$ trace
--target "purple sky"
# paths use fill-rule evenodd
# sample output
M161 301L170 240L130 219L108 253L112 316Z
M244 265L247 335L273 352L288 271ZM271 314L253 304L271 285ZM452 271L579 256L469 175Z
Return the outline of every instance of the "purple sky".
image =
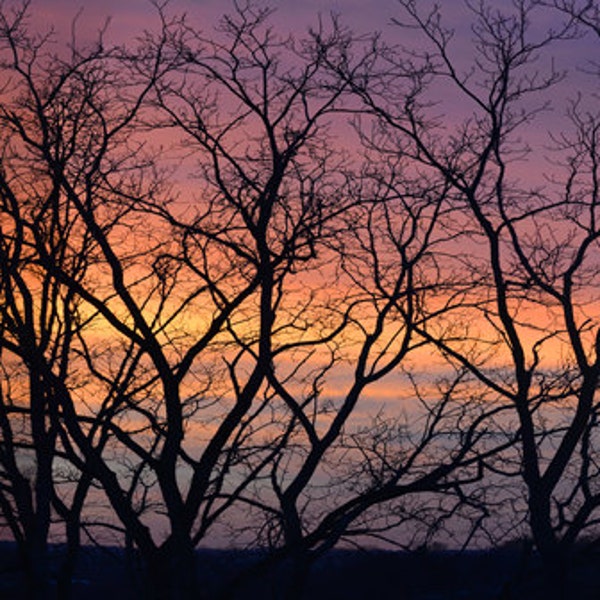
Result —
M45 27L53 25L59 38L69 38L72 18L81 10L78 22L79 40L91 36L110 16L109 41L123 41L132 40L145 29L154 29L158 24L156 10L150 0L32 0L32 12L35 22ZM375 0L367 3L362 0L275 0L261 3L276 8L274 22L283 34L294 32L299 38L315 22L318 14L326 16L331 12L340 14L342 22L358 33L380 30L389 43L410 42L412 34L391 24L392 17L402 15L397 0ZM598 54L598 40L589 34L583 39L572 42L566 42L554 47L554 59L559 68L570 68L570 75L565 84L553 90L552 100L565 98L581 91L585 101L594 111L597 100L592 95L599 92L598 77L583 76L580 71ZM230 12L234 6L232 0L171 0L166 11L171 14L186 13L191 24L209 33L224 12ZM452 43L452 54L460 66L469 67L474 59L470 43L470 21L464 3L460 0L448 0L441 3L447 23L456 29L456 35ZM548 130L555 127L564 114L566 103L559 101L549 120L536 122L525 134L541 149L548 143ZM465 104L463 99L457 103L453 102L451 95L444 93L440 112L445 113L449 124L462 112L474 109ZM545 31L555 17L555 11L548 9L537 12L537 19L532 28ZM506 10L512 5L506 0L489 0L486 5ZM432 4L431 0L418 0L417 5L423 9Z
M368 4L359 0L279 0L265 4L277 9L283 19L289 19L291 28L309 22L319 13L327 14L331 11L342 14L350 22L359 23L370 29L384 26L396 9L394 0L377 0ZM154 9L149 0L104 0L100 3L95 0L33 0L33 8L43 12L45 17L54 18L64 23L69 22L70 16L76 13L83 8L86 19L101 19L110 15L118 28L131 25L137 26L146 22L154 14ZM221 0L170 0L169 9L173 12L186 12L195 18L212 20L232 6L232 2Z
M31 6L35 21L47 26L53 24L60 36L69 36L72 18L81 11L78 27L82 33L91 34L109 17L111 18L110 34L116 39L130 39L146 28L151 28L157 24L156 12L150 0L47 0L32 0ZM340 14L343 22L357 32L382 31L387 39L395 43L405 39L407 34L391 24L392 17L401 15L400 9L396 0L375 0L367 3L361 0L276 0L269 2L259 0L260 4L276 8L275 22L282 30L293 31L299 36L315 21L318 14L326 16L331 12ZM232 0L170 0L167 12L175 14L186 12L192 23L208 31L216 24L220 15L231 10L233 6ZM462 0L441 1L446 21L458 31L453 46L469 58L469 20ZM597 54L597 41L589 36L582 42L564 46L562 51L570 63L581 63ZM539 23L534 23L534 27L550 25L555 12L547 9L546 13L538 12ZM506 10L511 4L506 0L490 0L486 5ZM423 9L432 4L431 0L419 0L418 6Z

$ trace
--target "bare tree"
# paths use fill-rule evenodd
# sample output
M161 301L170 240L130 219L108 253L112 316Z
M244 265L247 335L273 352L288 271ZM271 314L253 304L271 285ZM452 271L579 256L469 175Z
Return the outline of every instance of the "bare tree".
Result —
M333 130L347 126L347 115L360 112L353 79L369 69L375 57L369 45L361 45L334 20L330 33L320 26L304 43L278 38L268 26L269 12L247 6L222 21L222 38L208 39L190 27L169 38L183 63L181 74L157 85L159 107L169 115L165 124L186 133L186 146L201 166L202 193L211 203L194 221L167 215L186 243L185 264L199 274L200 257L206 266L232 252L260 278L260 299L247 312L243 306L225 323L238 352L228 364L232 388L238 407L262 400L254 426L263 426L268 446L244 443L226 451L255 476L234 488L219 488L219 495L252 509L261 537L275 550L266 563L290 559L296 574L287 582L289 593L301 594L301 584L313 560L351 533L351 526L377 506L418 493L453 494L455 505L465 503L464 486L479 479L482 456L475 451L485 410L482 404L455 403L446 393L423 401L422 429L414 427L396 456L365 453L351 433L366 390L399 373L408 355L429 342L417 333L431 317L422 308L439 296L435 250L449 235L437 225L447 209L449 187L443 177L411 176L407 162L391 160L386 167L373 167L384 155L373 153L363 174L352 170L352 157L332 151ZM238 374L250 364L260 365L261 387L248 388ZM334 63L353 70L343 81L331 68ZM362 438L380 435L382 423L362 432ZM447 432L461 424L461 435L449 442ZM367 472L382 471L382 477L365 477L366 460L373 462ZM355 46L360 49L351 67L347 57ZM398 430L396 420L382 425L391 432ZM215 498L203 487L209 509ZM371 530L364 520L361 535ZM331 491L337 485L336 502ZM338 461L345 462L343 475Z
M60 441L59 418L62 391L55 383L56 378L66 382L70 389L77 389L78 383L72 372L73 347L86 320L79 312L79 303L74 293L41 267L38 249L42 247L49 258L78 281L83 278L91 260L91 237L85 234L61 195L58 183L41 160L32 160L25 147L34 140L27 138L30 114L52 99L35 94L31 87L35 58L45 42L43 36L28 35L24 27L28 11L24 7L0 14L3 86L0 119L2 126L0 181L1 216L0 351L2 355L2 375L0 393L0 471L1 475L0 502L4 521L18 545L30 597L48 597L47 546L57 507L65 521L69 551L59 581L60 595L67 597L80 535L79 520L90 481L71 464ZM73 494L62 495L58 472L73 469L76 474ZM43 127L33 134L36 142L43 138L48 151L59 153L64 149ZM50 107L53 118L64 126L63 134L68 138L68 126L61 106ZM74 58L74 68L98 56L93 53ZM58 76L58 87L65 81Z
M415 164L436 170L452 186L455 206L464 212L449 225L451 231L462 232L458 257L448 254L442 268L448 275L461 271L470 283L461 300L433 326L419 327L419 333L437 345L451 363L469 370L475 380L497 398L493 401L511 408L514 417L495 422L515 446L498 461L487 461L489 472L520 479L526 487L525 506L533 540L546 568L549 594L560 597L566 592L566 570L577 538L596 524L598 497L595 485L596 390L598 374L597 317L592 310L597 274L597 115L580 99L567 106L568 120L562 133L551 132L556 151L545 183L527 190L519 180L519 167L532 157L524 133L539 114L551 109L565 74L552 69L553 48L578 38L577 21L598 14L591 2L580 12L568 9L563 23L548 32L535 32L531 24L548 3L516 2L506 13L481 3L466 5L472 16L473 60L464 67L452 54L452 36L439 11L421 12L414 2L401 2L403 13L397 24L420 33L423 47L390 52L380 79L368 88L358 83L356 89L381 121L379 144L413 157ZM442 104L438 115L434 103L443 84L448 108L460 106L457 123L444 126Z
M25 5L12 11L3 6L1 28L3 84L0 117L2 124L2 314L2 506L4 517L23 554L32 596L47 597L47 541L53 517L65 520L68 551L57 593L66 598L81 534L83 505L94 479L114 478L113 467L100 459L111 436L107 423L116 414L115 399L134 380L141 353L131 344L123 350L118 368L105 379L97 363L106 362L106 351L98 350L99 305L108 315L114 292L106 292L102 242L116 228L125 227L131 201L141 188L153 189L145 185L150 157L141 157L141 141L122 144L127 128L140 107L146 89L128 76L124 54L120 49L103 50L103 33L87 48L74 43L55 54L50 51L53 34L34 34L28 28L29 7ZM120 489L122 519L138 517L127 481ZM98 235L87 214L96 210L102 213L102 235ZM83 452L79 451L67 431L78 433L86 442ZM140 254L128 250L125 261L131 264Z
M90 248L87 268L73 273L52 253L44 236L34 240L35 261L45 275L74 299L86 327L77 330L77 347L71 350L86 377L85 388L75 391L66 375L45 367L59 400L56 417L62 444L71 462L88 477L97 481L131 542L143 556L150 581L148 592L159 597L196 597L194 550L220 516L242 498L243 490L258 479L284 443L287 433L263 434L272 422L268 381L273 368L274 344L316 312L319 300L310 296L300 310L294 309L288 281L323 266L317 247L334 234L337 221L353 201L335 188L343 181L341 161L328 146L320 123L339 110L344 86L337 86L316 49L279 40L263 26L267 13L246 7L223 21L222 42L207 41L180 19L169 20L159 8L161 28L157 36L146 35L136 53L99 44L86 52L73 45L68 58L45 54L45 41L24 36L22 27L7 27L4 35L14 54L8 67L29 101L21 105L15 96L8 97L5 117L23 158L23 169L11 186L18 203L22 202L18 183L32 183L35 169L46 173L58 203L55 209L68 224L77 223ZM202 195L183 210L180 203L166 201L155 159L144 146L157 124L183 130L197 152ZM333 47L346 41L336 29L329 42ZM164 541L156 537L161 525L167 530ZM285 52L291 59L292 69L278 55Z
M283 585L289 597L302 596L302 584L315 560L341 542L364 544L374 541L411 549L431 541L452 521L456 543L468 546L488 511L478 492L485 461L511 443L493 436L491 422L506 411L506 407L487 403L480 390L470 392L471 383L464 367L437 377L429 338L422 334L465 298L459 282L440 279L440 262L444 260L447 245L457 238L441 224L455 217L445 178L412 170L412 160L379 152L377 144L369 145L365 172L354 177L353 197L362 199L359 206L348 212L348 225L333 245L329 263L339 265L335 286L346 293L327 314L340 328L334 337L289 337L274 353L274 369L268 381L285 415L289 433L270 469L271 498L266 501L264 487L256 491L255 506L268 505L260 534L272 552L257 572L287 563ZM392 389L394 398L382 403L376 398ZM428 367L419 366L424 355L429 357Z
M547 96L563 78L550 64L540 66L556 44L574 40L595 14L591 5L554 4L565 20L559 29L535 34L528 27L543 2L515 2L509 15L470 3L476 59L464 69L451 55L452 36L437 9L424 14L409 0L399 2L411 34L419 33L430 48L387 47L377 38L357 38L334 19L299 40L275 34L269 10L239 4L209 36L157 6L158 30L141 35L136 47L106 47L103 33L87 48L75 43L52 55L48 38L28 33L26 7L11 15L4 7L0 35L3 71L0 194L2 216L0 338L3 374L0 402L0 509L33 570L42 565L53 514L64 521L74 551L84 530L95 536L113 528L144 560L150 596L165 598L198 597L194 549L224 524L273 550L266 564L291 562L290 594L298 594L312 561L342 540L392 539L421 521L428 536L460 517L470 522L463 541L467 545L493 507L485 488L504 476L526 487L524 507L535 543L558 591L565 581L562 567L580 536L595 524L597 503L595 445L598 366L596 317L592 310L597 244L597 117L581 98L568 105L573 134L553 135L558 158L545 187L527 190L514 173L529 153L518 137L547 106ZM372 411L368 399L389 384L399 391L388 411L406 405L406 416ZM433 101L441 88L462 121L446 126ZM83 509L91 495L105 505L106 518ZM421 371L423 356L438 363L439 377ZM24 459L31 455L35 472L33 489ZM354 146L340 150L341 138Z

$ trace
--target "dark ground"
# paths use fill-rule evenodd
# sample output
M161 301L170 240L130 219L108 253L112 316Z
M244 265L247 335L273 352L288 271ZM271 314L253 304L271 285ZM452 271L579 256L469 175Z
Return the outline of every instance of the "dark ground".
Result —
M501 600L506 598L534 600L543 597L540 591L540 571L534 554L527 558L520 546L507 549L459 553L444 551L419 551L412 553L381 551L332 551L314 566L304 594L306 600ZM126 566L122 552L117 549L84 548L74 583L74 600L114 600L143 598L143 594L136 592L136 575ZM198 552L198 574L206 595L215 597L225 581L263 556L258 552L202 550ZM598 556L590 556L575 568L569 596L574 600L595 600L600 598L600 560ZM0 600L20 600L24 597L22 576L17 569L14 545L0 542ZM261 578L242 590L235 598L267 600L279 597L273 593L277 577ZM58 565L62 548L56 546L53 550ZM512 595L506 595L510 588Z

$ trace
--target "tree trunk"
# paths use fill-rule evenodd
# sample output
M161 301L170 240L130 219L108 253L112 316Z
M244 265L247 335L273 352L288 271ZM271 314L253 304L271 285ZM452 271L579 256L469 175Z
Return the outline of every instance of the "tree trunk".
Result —
M562 546L552 527L552 517L550 507L550 496L548 491L534 489L529 501L530 515L530 523L533 540L541 558L544 577L543 586L546 600L566 600L571 597L567 592L567 582L569 570L570 552Z
M162 546L157 549L150 558L146 560L148 587L146 591L146 597L155 600L200 600L205 596L200 593L197 578L197 569L194 548L189 540L176 540L170 537Z
M569 576L569 556L555 548L552 552L541 553L544 577L544 597L548 600L568 600L575 597L574 593L569 588L568 582Z
M311 556L307 551L299 550L281 560L276 561L271 565L270 574L267 578L271 581L271 585L266 585L265 590L268 595L267 597L277 600L301 600L304 596L306 585L312 564Z
M24 570L26 579L25 586L28 600L45 600L50 597L49 588L49 577L47 544L39 540L35 540L29 544L24 557Z
M57 598L61 600L71 600L73 593L73 579L75 571L81 543L80 524L79 518L72 516L66 523L67 542L66 553L59 570L57 582Z

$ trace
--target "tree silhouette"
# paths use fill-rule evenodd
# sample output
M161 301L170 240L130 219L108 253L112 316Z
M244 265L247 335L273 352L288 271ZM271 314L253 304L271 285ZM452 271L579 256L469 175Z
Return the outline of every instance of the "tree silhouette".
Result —
M210 199L208 208L191 220L167 216L186 241L185 265L213 282L198 265L230 253L250 263L260 279L260 298L247 313L242 305L243 330L231 319L226 323L238 352L228 366L238 407L246 405L240 367L263 362L261 388L254 388L247 401L260 399L270 416L257 415L257 424L267 425L268 454L247 443L235 447L235 456L253 476L229 493L228 500L254 508L256 530L273 550L266 563L291 561L294 574L287 582L289 595L298 594L311 562L345 536L357 519L363 519L363 534L374 508L409 496L427 492L454 493L455 504L467 503L463 488L480 477L482 456L491 450L473 450L483 435L485 407L481 403L464 404L443 391L422 401L423 414L394 453L365 453L355 440L381 436L383 430L396 437L397 419L379 420L354 438L355 414L370 387L400 373L408 355L427 343L418 333L430 317L421 308L437 296L435 246L448 238L437 222L448 211L446 181L411 175L406 161L388 160L375 152L363 158L364 166L353 166L353 158L332 150L335 128L343 128L345 115L362 112L351 76L370 68L377 55L334 21L330 32L321 27L302 43L276 37L268 23L269 12L246 7L222 21L223 41L214 42L190 27L179 26L168 37L181 63L178 76L157 83L157 101L168 116L163 125L184 131L187 148L200 163L203 196ZM352 70L347 79L341 79L331 63ZM442 441L447 430L462 431L452 442ZM330 496L330 510L321 501L324 488ZM354 65L348 61L351 47L358 53ZM365 477L365 460L370 461L371 477ZM341 475L338 462L343 455L346 471ZM387 529L406 519L388 520ZM336 474L322 483L326 470ZM196 497L210 497L205 487ZM193 243L203 244L199 256Z
M455 205L461 212L449 231L463 230L462 252L456 261L448 259L445 267L450 274L461 268L472 285L456 305L454 322L460 322L461 335L456 336L445 313L437 328L419 328L419 332L436 345L452 363L468 369L476 383L497 397L494 401L515 411L513 418L497 423L514 443L513 449L487 464L492 473L521 478L525 486L527 518L534 542L546 569L549 597L563 597L567 592L566 573L577 538L596 523L597 496L594 441L597 418L596 394L598 371L597 323L590 310L590 291L597 276L597 115L578 97L566 109L571 127L551 134L555 153L546 186L528 190L517 180L519 163L528 159L529 149L518 137L540 113L549 108L549 97L565 75L539 62L546 52L550 56L554 44L565 43L579 35L578 26L597 15L591 4L576 10L574 3L555 3L566 16L561 25L546 33L533 32L532 24L541 10L547 10L549 3L517 3L510 15L483 5L469 5L474 21L474 60L464 69L451 54L452 31L446 29L437 10L422 14L413 2L402 2L404 17L397 24L418 29L430 49L389 55L377 87L355 87L381 121L380 142L393 152L409 153L417 163L436 170L452 186ZM441 119L433 114L430 102L440 81L470 107L462 123L446 136ZM401 88L399 76L410 83ZM400 97L389 94L400 89Z
M31 32L27 7L0 10L0 141L0 353L0 515L18 545L34 598L49 594L48 545L55 530L68 542L59 593L66 598L82 536L103 544L113 536L144 563L140 592L155 598L197 598L211 593L197 577L196 549L229 529L236 543L267 548L266 557L223 592L234 594L247 578L282 576L280 595L299 598L314 560L341 543L394 542L408 549L451 534L465 547L481 534L494 544L506 504L528 526L549 578L548 593L558 597L568 589L568 567L578 540L596 525L598 500L595 448L599 346L594 299L597 270L598 115L583 96L568 102L566 118L552 135L553 161L544 184L530 189L520 178L530 153L524 140L564 80L552 62L553 50L599 31L593 3L517 1L505 12L470 3L474 56L466 66L452 54L452 35L437 8L425 13L412 1L400 1L396 25L408 33L404 45L386 45L380 35L356 35L333 17L297 39L276 34L272 12L254 4L237 4L208 36L187 19L156 5L157 27L127 46L109 45L103 30L92 43L53 49L53 36ZM542 9L561 18L550 31L531 26ZM446 110L458 113L457 122L439 115ZM592 64L581 76L595 77Z

